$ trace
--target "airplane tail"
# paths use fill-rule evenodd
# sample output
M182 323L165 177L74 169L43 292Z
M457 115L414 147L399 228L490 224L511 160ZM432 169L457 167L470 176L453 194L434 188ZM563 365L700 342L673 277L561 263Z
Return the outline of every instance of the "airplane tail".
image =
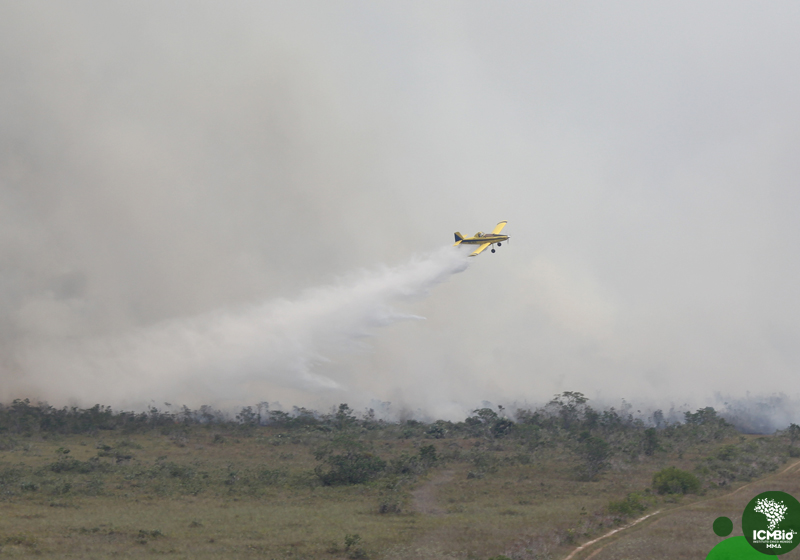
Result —
M455 232L454 237L455 235L455 244L457 245L465 238L459 232Z

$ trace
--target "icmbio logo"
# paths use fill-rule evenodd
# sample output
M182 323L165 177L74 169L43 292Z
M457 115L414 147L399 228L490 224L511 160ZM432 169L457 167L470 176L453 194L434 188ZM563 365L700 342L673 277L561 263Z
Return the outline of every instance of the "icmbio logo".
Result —
M800 503L792 496L782 491L768 491L758 495L750 501L743 512L742 521L742 527L744 536L753 548L764 554L777 555L783 554L795 548L800 542Z
M787 553L800 544L800 502L787 493L779 491L768 491L755 496L746 506L742 516L743 536L736 536L725 539L716 545L707 556L705 560L757 560L767 555L779 555ZM718 517L713 524L714 533L721 537L727 537L733 532L733 523L729 517Z

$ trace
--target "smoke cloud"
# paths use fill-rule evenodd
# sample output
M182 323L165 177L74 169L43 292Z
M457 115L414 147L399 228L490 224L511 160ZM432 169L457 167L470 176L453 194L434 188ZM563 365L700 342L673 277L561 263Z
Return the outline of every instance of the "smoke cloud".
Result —
M661 5L624 1L594 6L566 3L243 1L180 0L124 2L33 0L0 4L0 397L131 406L140 401L245 405L257 400L323 408L345 401L357 408L385 402L419 416L456 417L484 402L541 404L560 391L582 391L595 405L632 402L636 407L677 411L734 402L741 418L782 392L772 425L800 421L796 380L800 367L799 136L800 44L796 39L800 8L797 2L679 1ZM400 285L413 295L450 269L444 257L408 258L452 242L452 232L487 230L505 219L512 243L474 259L467 274L412 302L402 299ZM373 269L386 262L386 271L352 276L352 271ZM425 321L396 320L403 314L426 317Z
M375 329L406 320L424 319L395 309L396 305L426 296L430 289L467 267L467 252L448 247L432 254L414 259L406 265L353 275L333 285L309 290L294 300L274 300L231 310L221 310L189 318L175 319L120 336L86 340L53 341L24 349L18 359L30 374L25 378L30 391L52 402L63 402L67 396L85 403L101 402L141 408L155 397L194 406L210 402L218 404L247 402L258 397L275 399L288 394L305 401L303 394L338 392L335 397L345 399L354 389L341 381L316 373L314 366L343 353L369 350L363 339L372 335Z

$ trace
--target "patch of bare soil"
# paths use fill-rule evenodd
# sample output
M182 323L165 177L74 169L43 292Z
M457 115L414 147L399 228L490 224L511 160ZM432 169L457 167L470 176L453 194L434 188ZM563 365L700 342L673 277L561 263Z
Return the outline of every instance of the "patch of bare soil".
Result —
M454 470L446 470L434 474L430 479L411 492L414 511L428 515L445 515L445 510L438 505L436 495L437 495L438 487L451 481L454 476Z

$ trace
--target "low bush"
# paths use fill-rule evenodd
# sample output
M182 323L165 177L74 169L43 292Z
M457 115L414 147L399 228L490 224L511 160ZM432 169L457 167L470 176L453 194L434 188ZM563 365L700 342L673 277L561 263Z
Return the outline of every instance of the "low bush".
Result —
M359 484L366 482L382 473L386 469L387 463L379 457L369 452L350 452L343 454L329 455L324 461L330 468L326 471L320 465L315 469L315 473L319 478L323 485L328 486Z
M630 517L643 512L647 509L648 505L640 495L636 493L631 493L622 500L610 502L607 508L610 513L624 517Z
M656 473L653 478L652 487L660 494L696 494L700 489L700 481L696 476L689 472L681 470L673 466L674 467L668 467Z

